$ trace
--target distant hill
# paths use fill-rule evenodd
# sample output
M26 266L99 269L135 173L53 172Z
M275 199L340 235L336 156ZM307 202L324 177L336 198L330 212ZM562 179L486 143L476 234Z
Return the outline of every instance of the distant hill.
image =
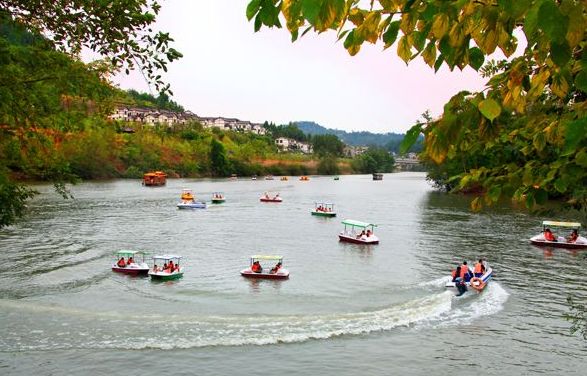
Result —
M333 134L339 137L344 142L349 145L356 146L369 146L373 145L383 147L391 151L398 152L399 150L399 145L405 136L404 134L390 133L374 133L365 131L357 132L347 132L342 130L326 128L314 122L308 121L297 121L298 128L305 133L313 135L329 134Z

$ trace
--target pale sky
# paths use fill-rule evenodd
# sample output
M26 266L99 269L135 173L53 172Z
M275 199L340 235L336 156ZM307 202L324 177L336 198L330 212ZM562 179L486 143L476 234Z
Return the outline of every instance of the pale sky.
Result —
M381 45L364 44L358 55L350 57L333 32L317 35L311 32L293 44L287 29L263 29L255 34L252 22L248 22L245 15L247 0L163 0L156 28L169 32L175 40L173 46L185 56L169 66L169 71L164 77L171 85L175 101L200 116L215 116L234 117L260 123L266 120L279 124L300 120L314 121L325 127L353 131L390 132L403 133L413 125L428 108L435 117L441 113L443 104L460 90L481 91L485 81L471 68L451 72L444 65L437 74L419 58L408 66L396 55L396 44L384 51ZM123 74L113 79L121 88L148 91L147 85L138 73L127 76Z

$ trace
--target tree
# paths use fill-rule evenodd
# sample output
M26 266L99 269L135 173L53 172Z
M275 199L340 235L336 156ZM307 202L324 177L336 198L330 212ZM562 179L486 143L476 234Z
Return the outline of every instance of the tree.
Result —
M219 141L213 138L211 142L210 159L211 166L210 168L212 172L215 176L228 176L230 173L230 164L226 154L225 148L223 144Z
M310 1L296 0L282 1L252 0L247 7L247 16L257 31L263 26L281 27L283 20L295 42L300 30L320 32L334 30L351 56L357 54L364 42L382 43L385 49L395 44L397 55L407 63L419 57L436 71L444 64L450 69L470 67L481 72L488 80L487 89L481 93L461 93L454 98L437 121L417 124L406 134L405 149L416 141L421 132L425 134L425 149L430 161L439 165L459 152L468 152L473 142L466 136L476 132L475 153L487 156L499 148L516 149L525 155L519 166L503 157L489 165L466 169L455 177L460 188L476 185L481 187L480 195L472 204L475 209L505 197L522 200L530 207L561 195L572 205L587 209L587 131L586 100L587 92L587 57L585 53L587 22L587 3L575 0L502 0L498 1L382 0L366 2L337 0ZM528 46L521 55L513 57L518 41L514 30L521 30ZM484 64L486 56L493 53L498 47L509 60ZM552 158L544 165L548 153ZM452 105L459 101L463 107ZM541 107L543 112L533 110Z
M342 156L344 151L344 144L336 135L328 134L322 135L315 135L310 138L313 148L313 152L321 156L330 155L337 157Z
M387 150L379 147L370 147L367 151L355 157L351 163L353 170L359 173L391 172L393 171L395 160Z
M337 158L332 155L326 155L320 159L317 169L318 174L325 175L334 175L339 173L339 169L337 163Z

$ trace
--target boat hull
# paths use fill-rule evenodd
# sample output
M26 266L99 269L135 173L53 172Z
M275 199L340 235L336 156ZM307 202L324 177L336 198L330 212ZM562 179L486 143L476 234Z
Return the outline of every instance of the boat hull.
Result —
M282 203L282 199L274 199L260 198L260 201L263 202Z
M168 274L170 273L155 273L149 272L149 276L150 276L152 280L165 281L171 280L175 280L180 278L183 276L183 272L174 273Z
M276 273L272 273L266 272L258 273L252 272L249 267L248 269L241 270L240 275L246 278L258 279L262 279L281 280L289 278L289 271L283 269Z
M112 266L112 271L119 273L121 273L134 276L143 275L147 275L149 271L149 267L143 268L123 268L116 266Z
M194 203L188 204L178 203L177 205L178 209L206 209L206 204L204 203Z
M225 202L225 199L213 199L210 201L214 204L220 204Z
M344 242L346 242L356 244L379 244L379 239L373 236L371 237L375 239L370 240L358 238L360 239L355 238L357 237L342 235L344 234L339 234L339 241Z
M312 215L326 217L336 217L336 213L334 212L329 212L317 211L313 210L311 213Z

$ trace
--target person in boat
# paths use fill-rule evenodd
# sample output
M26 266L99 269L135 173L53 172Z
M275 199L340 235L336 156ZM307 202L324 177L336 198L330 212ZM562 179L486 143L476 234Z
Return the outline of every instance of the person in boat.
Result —
M452 282L456 282L456 279L459 278L460 278L461 272L461 266L457 266L455 270L452 271Z
M358 235L357 234L357 239L361 239L363 235L364 236L366 235L365 230L361 230L363 231Z
M174 270L172 271L176 271L178 272L180 271L180 267L178 262L175 266Z
M369 237L373 234L372 233L370 229L368 229L366 233L366 236Z
M577 229L573 229L570 235L566 239L568 243L574 243L577 241L578 237L578 233Z
M117 265L117 266L122 268L126 267L126 263L125 262L124 257L122 257L118 260Z
M546 241L557 242L557 239L549 228L546 228L544 231L544 237Z
M457 288L458 292L459 293L455 296L460 296L464 294L467 290L467 287L465 282L463 278L459 277L456 277L455 282L455 287Z
M463 263L461 266L461 270L460 277L466 282L468 282L472 276L472 275L467 264L467 261L463 261Z
M480 260L475 264L474 269L474 276L476 277L480 277L485 273L486 269L482 259L478 259Z
M273 274L277 273L278 271L281 267L282 266L281 262L279 262L271 269L270 273Z
M157 264L154 264L153 268L153 272L156 273L160 271L160 270Z
M172 260L170 260L168 266L168 272L171 273L175 270L175 267Z
M270 199L268 192L265 192L264 195L266 199Z
M259 261L255 261L251 267L251 271L255 273L260 273L262 272L262 268Z
M130 257L129 258L127 264L128 265L133 264L134 262L134 260L132 256Z
M164 272L168 270L168 266L167 262L164 262L164 264L160 271Z

